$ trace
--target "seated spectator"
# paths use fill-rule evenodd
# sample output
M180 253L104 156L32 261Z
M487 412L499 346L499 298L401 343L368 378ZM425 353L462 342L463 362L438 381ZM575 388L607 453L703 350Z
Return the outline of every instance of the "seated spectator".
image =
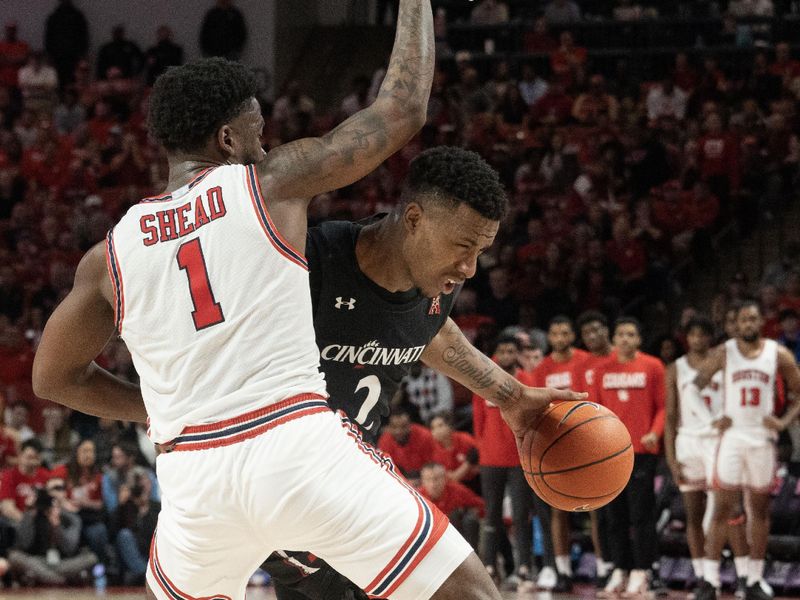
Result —
M689 62L688 56L686 52L680 52L676 54L674 68L672 72L672 77L676 87L688 94L696 88L698 81L698 76L696 71Z
M10 430L9 433L17 437L20 444L35 437L35 434L29 425L30 408L25 401L20 400L11 405L6 409L5 418L6 427Z
M25 65L18 72L19 86L27 109L37 112L50 112L57 101L58 78L55 68L48 64L42 52L33 52Z
M70 428L67 409L59 405L52 404L43 409L44 430L40 438L42 445L42 460L48 465L57 465L66 463L73 453L73 449L79 441L77 434Z
M428 429L416 423L412 423L408 412L402 409L392 411L382 434L379 439L378 445L379 449L388 454L392 459L394 463L410 481L419 480L420 471L423 466L433 460L435 452L435 442L432 435Z
M110 514L115 511L121 502L121 496L126 496L130 491L127 487L130 472L136 465L137 450L134 445L126 441L122 441L115 445L112 450L110 467L103 476L102 483L102 497L106 511ZM160 495L155 475L150 469L144 469L151 481L151 500L160 501Z
M475 480L479 472L477 444L473 436L465 432L453 430L452 412L443 412L435 415L430 421L430 429L436 444L435 462L443 465L450 480L464 483Z
M548 23L555 24L571 23L581 20L581 12L577 3L572 0L553 0L545 7L544 16Z
M411 367L409 374L404 378L406 392L411 403L417 407L422 421L427 422L436 414L453 409L453 391L449 379L440 373L420 363L417 363Z
M74 88L67 88L64 92L62 102L55 108L53 116L53 123L56 130L60 135L67 135L72 133L86 122L86 110L84 106L78 103L78 98Z
M628 214L620 214L614 221L612 232L612 238L607 245L607 251L609 259L618 268L622 282L627 289L627 293L631 296L640 291L641 284L647 272L648 258L644 245L634 237Z
M563 31L560 36L560 47L550 54L550 62L551 68L556 77L563 83L565 89L569 89L573 85L576 80L580 79L586 64L588 54L586 48L575 45L574 37L570 31Z
M286 93L277 99L273 107L272 119L280 131L280 136L283 141L294 140L304 132L314 115L315 105L311 98L303 93L299 82L293 81L287 85Z
M570 119L572 111L573 102L573 98L564 91L564 87L561 80L554 77L551 81L548 90L531 108L531 114L534 120L541 123L551 125L563 125Z
M429 463L422 467L420 492L447 516L451 522L477 552L478 548L480 520L485 515L485 504L482 498L465 486L447 478L444 466L436 463Z
M663 80L661 84L652 86L649 91L646 99L647 113L648 118L652 121L656 121L662 118L672 118L681 122L685 118L689 95L679 87L675 86L674 78L668 77Z
M536 72L532 63L525 63L522 68L522 77L518 84L520 93L523 99L528 106L532 106L547 93L549 86L546 80L539 76Z
M45 489L40 489L36 494L35 500L25 512L17 529L17 537L14 548L9 553L10 568L25 581L54 586L87 582L88 574L97 562L97 557L88 550L80 548L81 524L79 516L63 508L62 504Z
M3 472L0 478L0 515L9 522L15 525L21 523L25 510L35 503L37 495L37 491L43 489L50 478L50 472L41 466L42 445L36 438L25 441L21 444L18 465Z
M478 4L473 8L470 17L471 23L477 25L496 25L505 23L509 21L509 13L508 6L500 0L480 0Z
M619 104L615 96L606 92L605 81L602 75L596 74L590 78L588 91L578 96L572 108L572 116L580 123L586 125L596 125L602 117L606 117L604 122L617 122L619 114Z
M106 514L104 508L102 494L102 470L96 459L95 444L90 438L79 443L68 463L53 470L52 477L61 479L65 485L65 498L69 503L68 508L80 517L82 525L82 539L104 564L108 564L107 546L109 542L109 534L105 520Z
M124 585L143 585L151 543L157 524L160 503L152 499L152 482L147 470L142 467L134 467L128 474L127 483L119 498L120 503L112 517L112 529L115 533L115 544L124 570L123 581Z
M557 49L558 41L548 32L548 21L544 16L535 19L533 28L525 32L523 43L525 52L529 54L540 53L549 53Z

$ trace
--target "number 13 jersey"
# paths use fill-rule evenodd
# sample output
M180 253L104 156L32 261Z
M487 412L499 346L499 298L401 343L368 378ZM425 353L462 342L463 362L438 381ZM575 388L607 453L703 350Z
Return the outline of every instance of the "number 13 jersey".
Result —
M768 440L776 438L776 433L762 424L765 416L777 414L779 410L776 400L777 354L778 346L774 340L765 339L760 354L754 358L747 358L742 355L734 338L725 342L725 368L724 413L732 419L732 425L728 432L755 442Z
M189 184L171 194L147 199L131 208L107 236L108 267L115 295L115 317L118 331L128 346L141 381L141 389L149 417L149 435L154 442L165 443L176 437L185 426L221 422L300 394L325 395L324 379L318 369L319 355L314 341L307 260L281 237L267 213L254 166L229 165L203 171Z
M419 360L425 348L446 321L456 294L442 295L432 299L423 296L415 289L404 292L392 293L377 285L362 272L357 262L355 247L362 224L346 222L328 222L309 229L306 250L309 261L315 333L332 407L343 411L360 426L366 439L374 443L383 417L389 415L389 402L413 364Z

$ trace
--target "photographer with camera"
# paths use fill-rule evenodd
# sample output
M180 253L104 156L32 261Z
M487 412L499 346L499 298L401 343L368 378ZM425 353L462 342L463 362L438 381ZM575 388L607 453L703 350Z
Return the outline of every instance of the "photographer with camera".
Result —
M112 517L112 531L116 532L116 546L123 569L123 584L128 585L143 585L151 541L156 528L160 503L151 499L152 485L147 469L137 466L129 470L127 482L119 487L119 505Z
M17 573L23 581L33 584L60 585L83 582L87 579L92 568L97 562L97 557L87 549L80 549L81 522L77 515L63 507L65 487L62 480L54 479L49 481L46 488L37 490L34 504L27 508L17 529L15 546L9 553L10 568Z

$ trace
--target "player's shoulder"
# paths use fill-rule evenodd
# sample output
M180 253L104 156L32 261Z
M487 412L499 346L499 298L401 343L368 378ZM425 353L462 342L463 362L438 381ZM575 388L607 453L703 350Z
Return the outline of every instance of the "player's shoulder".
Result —
M641 353L640 356L642 362L652 369L663 372L666 368L663 362L659 357L649 354L645 353Z
M572 357L573 361L577 364L582 364L593 355L589 352L579 348L573 348L573 352Z

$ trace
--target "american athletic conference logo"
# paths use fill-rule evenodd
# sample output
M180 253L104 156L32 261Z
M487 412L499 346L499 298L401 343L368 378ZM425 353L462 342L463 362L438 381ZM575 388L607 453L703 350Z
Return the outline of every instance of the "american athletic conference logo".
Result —
M441 311L440 296L436 296L435 298L432 298L430 307L428 313L429 316L434 315L440 315Z
M346 302L341 296L336 298L335 308L341 310L346 307L348 311L349 310L355 310L356 298L349 298Z

